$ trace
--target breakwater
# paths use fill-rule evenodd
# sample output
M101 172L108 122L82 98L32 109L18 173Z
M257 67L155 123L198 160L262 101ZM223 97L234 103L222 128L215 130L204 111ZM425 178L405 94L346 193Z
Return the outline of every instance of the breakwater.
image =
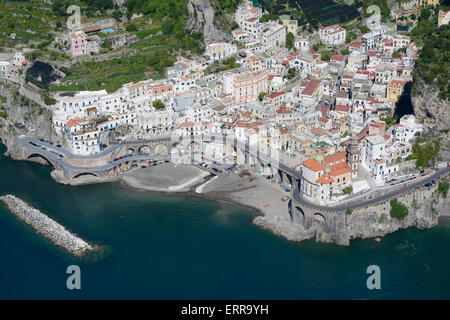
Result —
M88 252L93 251L98 249L98 247L90 244L89 243L73 234L60 224L38 210L34 208L22 200L12 195L0 196L0 201L4 202L12 213L13 213L22 221L31 226L39 233L56 245L64 249L75 256L82 256Z

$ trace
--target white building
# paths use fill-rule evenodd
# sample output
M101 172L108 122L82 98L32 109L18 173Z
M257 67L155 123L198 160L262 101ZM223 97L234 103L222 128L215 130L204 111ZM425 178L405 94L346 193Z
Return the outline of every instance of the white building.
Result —
M394 126L394 135L395 141L407 143L410 143L415 136L417 132L423 132L423 125L417 122L416 117L411 114L409 115L404 115L400 120L399 124Z
M261 36L261 41L265 49L268 49L272 47L279 46L284 46L286 42L286 27L275 22L270 22L265 25Z
M335 25L324 27L320 27L319 31L321 40L325 45L332 46L343 44L345 43L346 39L346 30L336 23Z
M229 57L233 55L237 52L237 48L236 45L225 42L220 42L222 43L213 43L206 45L205 55L209 57L209 59L213 61L217 60L221 60Z

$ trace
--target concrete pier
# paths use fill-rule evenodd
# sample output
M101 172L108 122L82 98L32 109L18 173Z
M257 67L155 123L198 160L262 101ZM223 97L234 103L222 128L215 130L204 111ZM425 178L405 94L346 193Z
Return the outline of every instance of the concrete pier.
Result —
M90 244L70 232L61 225L38 210L32 207L22 200L12 195L0 196L0 201L4 202L10 210L13 213L22 221L31 226L39 233L56 245L64 249L75 256L82 256L88 252L93 251L98 249L98 247Z

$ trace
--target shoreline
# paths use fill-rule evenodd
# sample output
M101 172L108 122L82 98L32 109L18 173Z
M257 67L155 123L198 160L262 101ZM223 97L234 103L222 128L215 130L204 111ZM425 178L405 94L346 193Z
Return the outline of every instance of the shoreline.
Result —
M367 239L377 239L398 230L387 231L382 234L378 232L373 233L371 229L363 228L361 232L369 230L369 234L361 236L359 232L348 238L348 234L342 234L349 239L344 242L339 238L322 237L328 235L315 228L306 229L292 222L287 207L288 201L280 204L280 196L285 197L285 194L278 185L267 181L263 175L255 174L252 170L252 177L257 178L251 187L245 181L247 177L236 179L236 175L242 168L230 173L217 176L191 165L184 165L184 168L189 167L188 171L183 171L191 174L186 176L182 175L177 178L174 168L183 167L183 165L165 164L163 163L159 165L130 171L119 177L92 178L86 177L74 182L67 182L59 171L53 170L50 175L56 182L72 186L116 182L118 186L130 192L152 193L156 194L175 195L188 199L194 198L235 205L252 212L254 217L251 223L287 240L299 242L310 238L320 242L330 242L340 245L349 245L350 240L358 238ZM440 220L450 221L450 203L447 203L436 218L436 226ZM128 175L134 175L138 177L140 183L130 184L123 180ZM231 186L223 183L223 181L234 175ZM154 175L158 178L164 178L165 186L161 188L159 179L153 180ZM173 168L165 172L163 168L171 165ZM271 197L270 205L266 201ZM240 187L243 181L246 186ZM172 183L166 184L170 179ZM415 225L407 225L410 227Z
M282 202L280 198L284 195L281 190L277 190L277 186L268 181L260 176L255 176L256 178L252 184L248 183L246 178L237 177L230 174L222 177L210 175L205 178L201 182L191 185L189 190L177 191L172 191L167 188L164 190L152 190L131 185L122 179L118 180L118 185L125 190L132 192L165 195L173 195L182 197L186 199L192 199L194 198L228 204L239 207L251 212L253 216L252 223L255 225L287 240L294 241L300 241L310 239L315 237L315 230L306 230L298 226L291 223L290 217L287 208L280 207L285 205L287 207L287 202ZM244 184L241 188L234 188L230 190L226 190L229 185L223 185L223 180L228 178L233 186L238 181ZM262 203L267 200L267 193L271 194L270 206L261 206ZM203 191L205 188L216 189ZM280 203L275 203L278 199Z

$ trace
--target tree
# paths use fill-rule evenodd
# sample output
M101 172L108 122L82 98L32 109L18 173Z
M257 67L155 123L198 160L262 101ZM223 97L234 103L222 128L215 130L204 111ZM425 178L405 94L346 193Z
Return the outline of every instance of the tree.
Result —
M283 76L285 77L283 78L289 79L289 80L295 77L296 73L296 68L293 67L288 69L288 74Z
M391 209L390 212L391 217L396 219L398 220L402 220L407 216L408 212L408 208L402 204L397 201L396 199L392 199L390 202Z
M286 36L286 48L290 49L294 47L294 34L292 32L288 32Z
M324 51L322 52L321 53L321 60L324 61L330 61L330 59L333 54L333 52L331 51Z
M126 31L130 32L137 31L137 27L136 24L132 23L128 24L126 27Z
M447 197L448 192L449 188L449 184L445 182L439 182L438 186L438 190L441 195L445 198Z
M428 20L431 15L431 11L428 9L426 8L422 10L420 15L420 19L423 20Z
M164 103L161 102L161 100L156 100L154 101L153 101L152 105L157 109L163 109L165 107Z
M263 101L264 97L269 93L266 92L263 92L259 93L258 97L259 101Z
M163 23L161 29L163 33L163 34L167 35L172 33L174 26L174 25L170 18L166 18Z
M344 194L352 194L353 190L352 186L349 186L347 187L342 190Z

